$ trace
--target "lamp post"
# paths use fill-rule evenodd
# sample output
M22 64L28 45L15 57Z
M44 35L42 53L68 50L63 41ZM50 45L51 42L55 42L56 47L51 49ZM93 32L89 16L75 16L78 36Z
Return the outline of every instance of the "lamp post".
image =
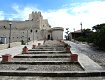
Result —
M34 29L33 31L33 44L34 42Z
M11 28L12 22L9 22L10 27L9 38L9 43L8 48L10 48L11 38Z
M27 30L27 46L28 44L28 28Z

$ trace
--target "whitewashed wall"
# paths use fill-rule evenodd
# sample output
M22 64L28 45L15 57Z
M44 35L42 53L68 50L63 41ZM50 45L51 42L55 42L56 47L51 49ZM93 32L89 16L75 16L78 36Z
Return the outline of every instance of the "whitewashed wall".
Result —
M62 40L63 38L63 31L61 30L54 30L52 33L53 40Z

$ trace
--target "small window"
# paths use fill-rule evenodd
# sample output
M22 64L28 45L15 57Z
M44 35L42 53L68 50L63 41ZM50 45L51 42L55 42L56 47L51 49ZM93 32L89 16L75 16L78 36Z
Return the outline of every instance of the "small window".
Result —
M32 34L32 29L30 31Z
M4 28L5 29L6 29L5 25Z
M49 27L51 27L50 24Z
M27 39L30 40L30 37Z
M37 33L37 30L36 31Z

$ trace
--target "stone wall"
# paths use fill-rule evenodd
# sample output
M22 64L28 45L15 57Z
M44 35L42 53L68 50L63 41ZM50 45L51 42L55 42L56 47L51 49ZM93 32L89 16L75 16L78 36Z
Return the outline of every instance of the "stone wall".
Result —
M35 40L41 40L48 39L49 36L51 40L52 36L54 40L61 39L59 40L63 39L63 29L61 27L51 28L51 26L49 24L47 19L43 19L43 15L42 17L41 12L32 12L29 16L29 20L21 21L17 21L1 20L0 23L0 37L6 37L7 42L6 43L10 42L9 41L10 27L10 23L9 25L10 21L12 23L11 26L11 42L19 42L24 41L24 43ZM43 31L44 29L44 33Z
M63 28L61 27L55 27L53 28L52 29L52 36L53 40L63 40Z
M29 17L29 20L21 21L16 21L2 20L0 22L0 37L6 37L7 43L9 42L9 38L10 28L10 23L9 25L10 21L12 23L11 26L11 42L20 42L22 39L26 44L27 40L29 41L36 40L42 40L43 39L42 36L43 36L40 31L43 29L45 29L46 30L52 28L48 26L50 25L49 24L47 20L48 19L43 19L43 15L42 17L41 12L32 12Z

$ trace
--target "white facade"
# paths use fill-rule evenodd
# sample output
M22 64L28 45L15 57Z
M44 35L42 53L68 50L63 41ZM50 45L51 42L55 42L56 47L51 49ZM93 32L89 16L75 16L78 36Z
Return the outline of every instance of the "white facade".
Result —
M42 17L41 12L31 12L33 13L29 14L29 20L21 21L17 21L1 20L0 23L0 37L6 37L7 39L7 43L8 43L10 31L10 23L9 25L10 21L12 23L11 26L11 42L19 42L23 40L25 42L29 41L36 40L48 39L48 36L50 40L53 36L53 39L63 39L63 32L60 28L59 30L57 29L51 28L51 26L49 24L47 19L43 19L43 15ZM59 35L56 35L57 34Z
M55 40L63 40L63 30L65 30L61 27L54 27L56 28L52 28L52 38Z

